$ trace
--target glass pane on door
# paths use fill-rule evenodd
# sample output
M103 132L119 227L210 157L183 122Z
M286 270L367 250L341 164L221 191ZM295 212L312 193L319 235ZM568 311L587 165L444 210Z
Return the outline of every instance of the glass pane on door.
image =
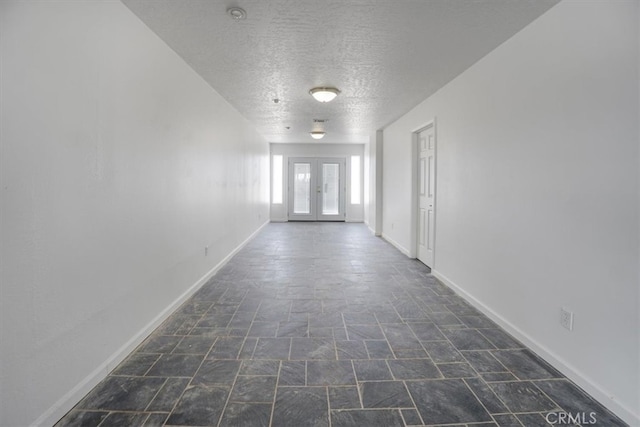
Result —
M311 189L310 185L311 175L311 165L308 163L294 163L294 175L293 179L294 183L294 199L293 204L295 214L307 214L311 213Z
M339 185L340 187L340 175L339 164L323 163L322 174L322 215L338 215L340 206L339 204L340 198Z

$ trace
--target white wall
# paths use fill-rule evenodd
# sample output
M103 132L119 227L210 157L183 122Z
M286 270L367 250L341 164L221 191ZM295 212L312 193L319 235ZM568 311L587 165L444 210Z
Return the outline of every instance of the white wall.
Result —
M639 409L639 254L638 1L563 1L384 131L383 208L383 233L401 248L411 250L411 133L436 116L438 152L435 273L504 325L631 424L640 426ZM566 306L575 312L575 328L571 333L559 325L559 307Z
M381 129L371 134L369 143L365 145L365 218L365 222L373 233L379 237L382 233L382 154L383 142L382 144L383 133Z
M363 174L365 178L363 183L364 193L363 204L364 202L364 209L363 216L364 222L372 231L375 228L370 224L375 223L375 210L371 208L375 203L375 194L373 194L372 184L375 189L375 176L373 175L375 168L375 141L370 138L363 148L363 157L364 161ZM372 152L372 147L373 149L373 155Z
M636 38L640 40L640 6L637 9L637 15L638 21L636 29ZM640 43L638 43L638 59L637 80L640 82ZM638 109L638 118L637 122L638 128L638 143L640 146L640 106ZM640 368L637 373L637 377L636 379L639 389L640 387ZM637 315L637 325L640 325L640 309L638 309L636 313ZM640 393L638 393L637 399L636 408L640 408ZM639 343L640 341L640 326L637 329L637 337ZM638 351L637 360L637 365L640 366L640 351ZM640 84L638 86L638 93L639 105L640 103ZM638 307L640 307L640 290L638 293ZM639 270L638 282L640 283L640 268ZM638 264L640 265L640 254L639 252ZM640 172L638 175L640 181ZM639 157L639 165L640 163L640 156ZM640 155L640 149L638 154ZM639 187L640 189L640 182ZM639 202L640 204L640 197ZM640 241L640 234L639 239Z
M288 220L287 216L288 196L287 192L288 172L288 159L292 157L315 157L342 158L346 159L346 172L345 174L347 191L345 197L345 221L350 222L364 222L364 208L365 204L363 198L364 186L363 182L365 177L363 173L364 155L364 144L338 144L316 143L271 143L270 146L271 155L283 155L283 204L271 204L271 221L279 222ZM361 202L358 204L351 204L351 161L349 157L353 155L360 156L360 186Z
M71 2L67 1L4 1L0 3L1 55L1 289L0 426L23 426L37 421L50 426L151 330L181 296L186 293L268 220L268 145L247 122L118 1Z

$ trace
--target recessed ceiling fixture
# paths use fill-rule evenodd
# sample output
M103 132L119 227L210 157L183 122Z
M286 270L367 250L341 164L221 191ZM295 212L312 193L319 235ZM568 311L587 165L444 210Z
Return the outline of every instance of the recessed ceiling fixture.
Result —
M325 136L325 132L321 131L312 131L311 133L310 131L310 135L313 139L317 139L317 140L321 139Z
M337 88L329 87L315 87L317 88L312 88L309 92L317 101L325 103L333 100L340 92Z
M245 10L241 8L237 7L231 7L227 9L227 14L231 16L234 20L245 20L247 15Z

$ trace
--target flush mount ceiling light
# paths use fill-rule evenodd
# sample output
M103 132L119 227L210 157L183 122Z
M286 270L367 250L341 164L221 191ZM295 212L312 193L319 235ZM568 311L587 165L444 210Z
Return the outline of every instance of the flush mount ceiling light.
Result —
M310 136L314 139L318 140L323 138L324 137L326 133L322 131L312 131L311 133L310 131Z
M227 9L227 14L230 16L235 20L242 20L246 19L246 12L244 9L237 7L229 7L231 8Z
M330 87L317 87L310 90L309 92L317 101L325 103L333 100L340 92L338 89Z

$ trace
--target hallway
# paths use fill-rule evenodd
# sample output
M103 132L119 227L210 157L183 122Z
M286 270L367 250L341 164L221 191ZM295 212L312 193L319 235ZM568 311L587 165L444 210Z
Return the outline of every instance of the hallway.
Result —
M61 426L185 425L192 426L384 426L435 425L531 426L546 425L545 416L557 410L594 416L599 425L618 426L626 425L435 279L421 262L407 258L383 240L373 236L365 225L349 223L271 223L56 425Z

